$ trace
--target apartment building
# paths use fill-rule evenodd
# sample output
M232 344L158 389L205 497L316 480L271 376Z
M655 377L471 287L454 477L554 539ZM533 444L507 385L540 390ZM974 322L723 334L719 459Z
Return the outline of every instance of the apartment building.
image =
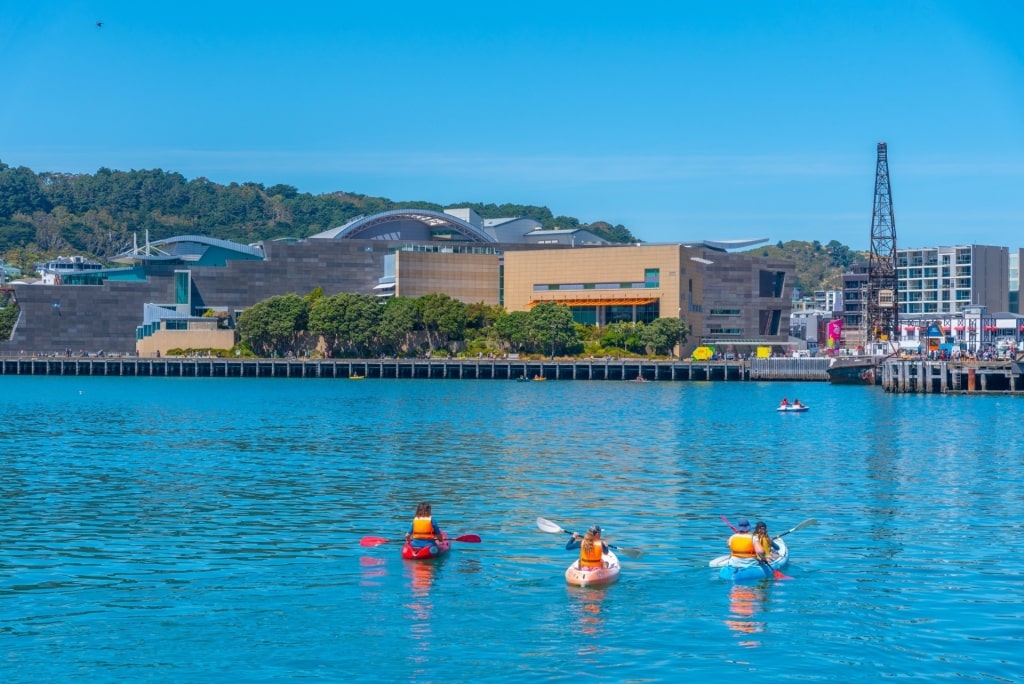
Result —
M962 312L968 306L984 306L990 311L1009 311L1010 276L1008 247L973 245L960 246L905 249L897 249L897 273L900 317L940 316Z

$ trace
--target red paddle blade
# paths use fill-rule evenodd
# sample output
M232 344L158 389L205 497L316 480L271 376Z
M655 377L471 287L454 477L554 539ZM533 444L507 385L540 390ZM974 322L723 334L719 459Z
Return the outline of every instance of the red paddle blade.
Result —
M367 547L372 547L380 545L390 541L386 538L375 536L365 536L360 541L360 546Z
M786 575L780 571L773 569L774 579L779 580L791 580L794 579L790 576Z
M455 538L454 541L460 542L475 543L481 543L481 537L477 535L473 534L467 534Z

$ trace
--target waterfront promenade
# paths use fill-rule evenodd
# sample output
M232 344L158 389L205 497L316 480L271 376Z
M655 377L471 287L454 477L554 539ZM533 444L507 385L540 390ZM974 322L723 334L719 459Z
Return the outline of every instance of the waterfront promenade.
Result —
M236 358L60 357L18 357L0 357L0 375L122 376L169 377L361 378L521 380L571 380L658 381L758 381L766 380L827 381L828 359L756 359L725 361L673 361L611 358L566 360L401 358L367 359Z

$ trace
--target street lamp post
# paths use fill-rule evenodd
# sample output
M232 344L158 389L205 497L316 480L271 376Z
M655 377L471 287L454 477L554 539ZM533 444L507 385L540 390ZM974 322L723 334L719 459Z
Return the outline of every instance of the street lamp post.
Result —
M678 331L678 335L679 343L678 341L677 359L681 361L682 347L682 337L683 333L681 311L681 307L677 309Z

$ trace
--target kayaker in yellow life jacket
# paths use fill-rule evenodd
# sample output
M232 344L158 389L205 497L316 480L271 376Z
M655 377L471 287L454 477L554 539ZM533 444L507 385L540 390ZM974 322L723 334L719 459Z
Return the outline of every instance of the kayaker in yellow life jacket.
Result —
M777 559L779 555L777 551L779 545L775 544L767 530L766 524L762 521L757 521L754 528L753 538L755 546L755 554L763 560L770 561Z
M580 548L580 557L579 564L581 569L588 568L601 568L606 566L602 556L608 552L608 547L601 539L602 528L596 524L589 528L582 538L575 532L565 548L568 550Z
M442 538L442 531L433 520L431 503L421 502L417 507L411 527L405 536L407 542L411 542L414 547L420 548L434 544Z
M755 558L758 555L755 550L755 541L754 537L751 533L750 522L745 518L740 518L735 528L735 533L728 539L728 545L733 559L747 560Z

